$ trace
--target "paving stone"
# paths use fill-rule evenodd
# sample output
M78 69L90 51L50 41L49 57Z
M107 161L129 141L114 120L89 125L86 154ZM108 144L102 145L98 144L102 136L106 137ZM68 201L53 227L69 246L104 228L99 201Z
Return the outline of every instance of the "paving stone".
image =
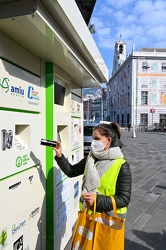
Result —
M143 202L145 201L138 200L138 201L128 207L127 221L129 221L132 225L136 223L144 213L145 212L146 212L149 206L149 203L147 202Z
M147 191L141 188L137 188L139 189L135 189L132 193L134 195L142 197Z
M166 190L166 181L165 180L160 182L155 186L158 187L159 187L163 189L164 190ZM164 176L164 175L163 174L163 176Z
M150 221L151 215L144 213L144 215L143 213L141 217L140 215L140 217L135 223L134 225L133 223L132 230L134 229L135 230L141 230L145 224L146 224L149 219Z
M143 246L143 244L139 244L139 243L132 241L133 242L129 241L128 244L125 244L125 249L128 250L134 250L132 249L137 250L152 250L150 249L154 250L154 248L150 248L150 247Z
M164 233L159 243L156 247L156 250L165 250L166 248L166 233Z
M134 184L138 182L143 179L143 176L136 176L132 178L132 180Z
M164 179L165 175L164 176L162 172L158 172L160 173L157 173L154 175L155 179L159 179L160 180Z
M166 228L165 213L166 215L165 210L163 210L159 208L151 218L144 226L141 230L141 232L145 232L147 234L147 238L155 240L157 242L158 242L160 237L163 233L163 230Z
M135 204L135 200L136 202L140 197L138 195L134 195L132 192L131 196L130 203L131 206L134 202Z
M132 173L137 174L143 173L141 172L144 170L139 169L136 170Z
M158 180L153 178L151 178L151 180L147 182L143 185L142 184L142 188L147 190L147 191L151 189L153 187L158 183Z
M150 239L146 236L150 235L147 233L145 233L141 231L141 232L137 230L133 230L133 232L135 235L135 236L130 243L129 247L131 248L127 248L127 250L130 249L135 250L135 248L139 250L150 249L154 250L157 245L157 243L155 239L155 238ZM159 235L156 236L159 237Z
M157 185L151 189L152 194L153 193L160 194L161 195L164 191L164 189L160 186Z
M161 195L162 196L157 197L159 198L155 200L155 202L150 205L147 212L148 213L152 215L157 211L157 209L161 208L161 207L163 204L165 200L165 197Z
M160 162L161 159L160 156L156 156L158 157L155 157L155 160L158 162Z
M152 193L147 193L142 197L140 198L141 200L152 203L159 197L159 195Z
M166 201L161 205L160 209L162 209L166 210Z

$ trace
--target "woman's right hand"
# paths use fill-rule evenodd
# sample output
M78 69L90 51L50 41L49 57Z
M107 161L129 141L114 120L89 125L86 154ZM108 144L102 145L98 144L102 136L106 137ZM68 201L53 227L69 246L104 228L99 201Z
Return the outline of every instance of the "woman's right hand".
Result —
M60 142L59 141L55 141L56 143L56 147L52 147L52 148L56 153L57 158L58 157L61 157L62 155L62 146Z

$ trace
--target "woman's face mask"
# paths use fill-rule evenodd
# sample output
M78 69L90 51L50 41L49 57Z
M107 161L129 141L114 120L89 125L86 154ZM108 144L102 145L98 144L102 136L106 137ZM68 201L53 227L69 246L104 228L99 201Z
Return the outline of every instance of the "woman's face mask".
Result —
M108 138L105 136L101 135L99 130L97 129L94 130L92 135L93 139L91 146L93 152L101 152L109 148L110 148L111 142L112 141L111 137L108 137Z
M101 141L97 140L93 140L91 144L92 151L96 152L100 152L103 151L105 146L104 145Z

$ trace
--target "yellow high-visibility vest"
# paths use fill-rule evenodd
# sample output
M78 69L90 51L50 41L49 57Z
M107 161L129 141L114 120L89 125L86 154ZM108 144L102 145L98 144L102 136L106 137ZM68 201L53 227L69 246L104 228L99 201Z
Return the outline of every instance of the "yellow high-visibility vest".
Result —
M96 190L102 195L109 196L113 196L115 195L116 185L117 180L119 172L123 163L125 162L125 160L121 158L117 158L119 159L116 159L112 166L108 169L100 179L100 187ZM117 208L117 212L119 217L125 219L126 217L127 212L127 208L125 207L121 208ZM82 209L82 199L80 199L80 205L79 203L80 209L81 211ZM108 215L113 216L113 210L109 211ZM88 213L89 214L93 213L93 211L89 210Z

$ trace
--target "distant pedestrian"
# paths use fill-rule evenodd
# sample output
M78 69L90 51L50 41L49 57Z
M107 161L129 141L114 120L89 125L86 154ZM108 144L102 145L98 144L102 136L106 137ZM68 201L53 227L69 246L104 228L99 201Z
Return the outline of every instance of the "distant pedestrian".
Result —
M128 131L130 131L131 126L130 121L127 125Z

